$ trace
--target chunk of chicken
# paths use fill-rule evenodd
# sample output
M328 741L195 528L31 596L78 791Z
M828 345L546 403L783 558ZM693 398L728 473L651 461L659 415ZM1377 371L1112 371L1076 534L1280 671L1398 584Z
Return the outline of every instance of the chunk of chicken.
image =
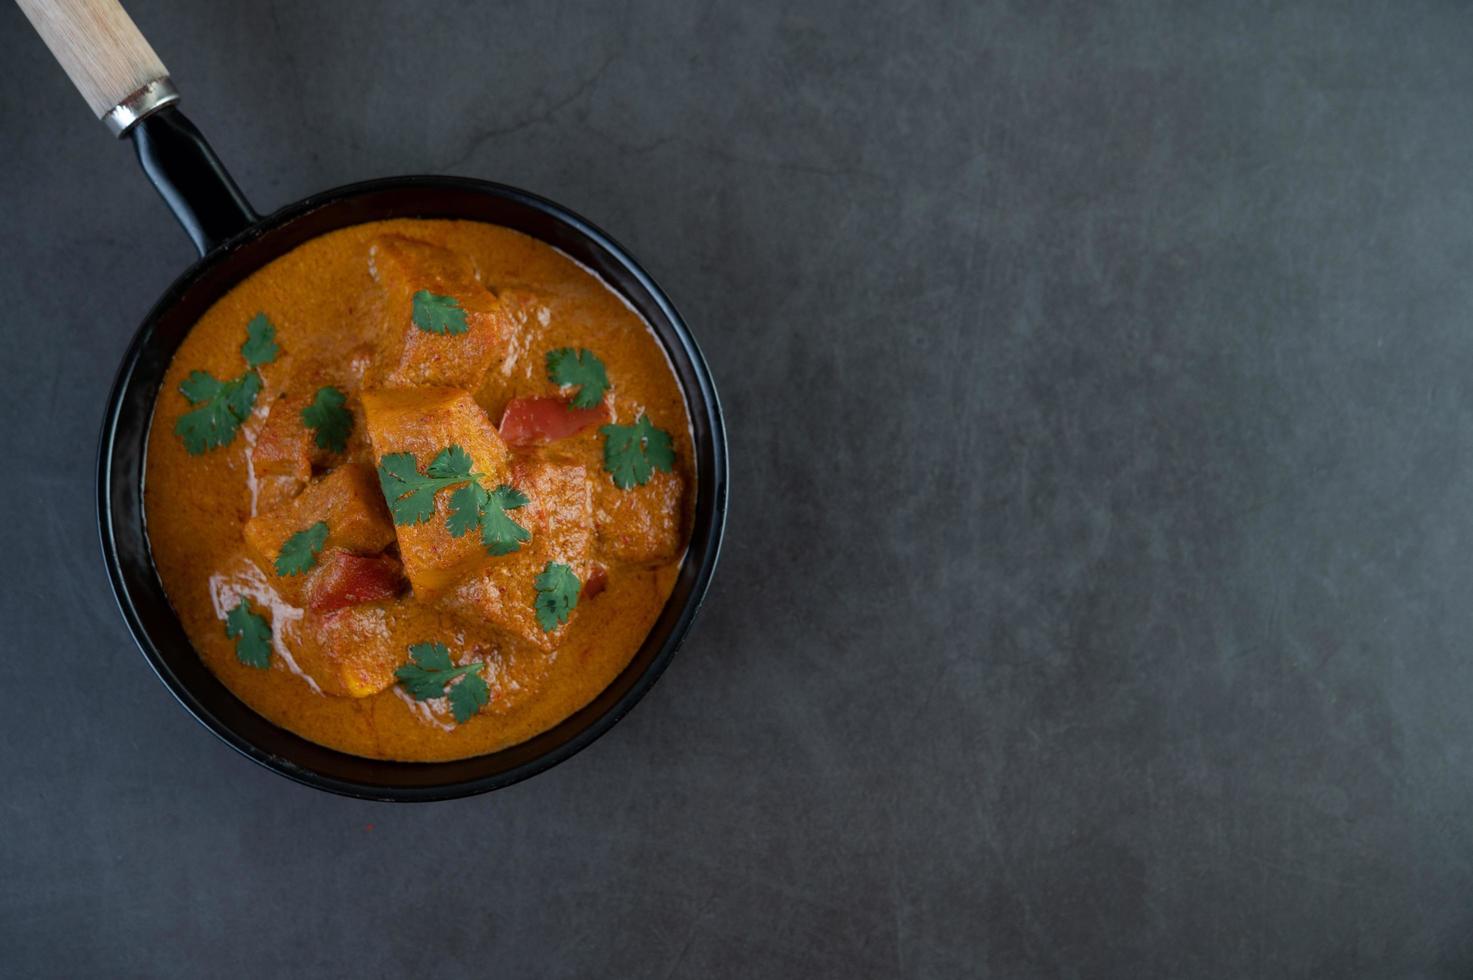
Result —
M595 481L595 505L599 555L613 560L635 564L663 563L674 559L680 552L685 509L684 482L679 475L656 470L646 484L626 490L619 489L605 473Z
M395 669L408 660L408 648L396 636L391 624L395 602L380 602L346 607L319 616L309 613L305 621L304 639L295 652L297 663L327 694L357 698L371 696L395 684Z
M271 581L289 601L300 601L301 576L277 576L274 564L286 539L323 521L329 527L323 550L334 548L370 555L380 553L395 540L394 530L375 475L366 466L346 463L308 485L299 495L247 521L243 530L246 544Z
M302 421L301 412L311 401L311 395L281 393L270 405L266 419L256 436L255 443L251 450L251 460L255 477L289 477L304 485L311 477L313 464L326 462L328 454L316 446L313 433Z
M514 326L513 312L480 282L469 259L436 245L393 234L379 238L370 248L371 270L385 292L385 321L377 360L368 381L383 387L447 386L475 390L481 386L491 368L507 350ZM426 331L414 323L415 296L424 292L453 299L463 312L466 330L456 333Z
M446 600L446 606L469 623L490 623L524 643L542 650L554 650L567 625L544 631L536 615L536 580L550 561L568 565L581 582L589 580L592 571L591 554L593 542L592 496L585 467L582 463L518 458L512 466L510 482L530 500L526 506L511 512L511 517L531 532L531 539L516 552L493 559L463 581Z
M471 458L473 471L480 474L487 490L505 482L509 471L509 452L483 412L466 391L450 388L416 388L369 391L361 395L374 458L381 467L385 456L407 453L414 457L416 472L423 473L436 456L452 445L461 447ZM444 592L454 583L489 559L478 535L470 533L454 538L447 525L454 487L447 487L434 493L434 514L423 523L400 524L395 528L404 567L416 596L427 601Z

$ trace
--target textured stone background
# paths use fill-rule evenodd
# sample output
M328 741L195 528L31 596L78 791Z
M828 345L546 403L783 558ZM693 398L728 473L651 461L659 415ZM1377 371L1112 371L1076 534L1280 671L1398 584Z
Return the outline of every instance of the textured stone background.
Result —
M239 759L180 711L133 649L109 597L95 542L93 458L105 389L134 324L192 254L130 157L97 126L14 7L1 7L0 459L5 461L0 614L6 696L0 724L0 970L8 975L495 975L541 977L1469 976L1473 965L1473 10L1467 3L765 2L132 2L134 15L175 73L191 113L261 209L365 176L448 171L520 184L566 203L616 233L670 291L703 342L727 403L735 474L728 548L698 629L656 691L608 737L566 765L501 794L444 805L395 807L343 800L297 786Z

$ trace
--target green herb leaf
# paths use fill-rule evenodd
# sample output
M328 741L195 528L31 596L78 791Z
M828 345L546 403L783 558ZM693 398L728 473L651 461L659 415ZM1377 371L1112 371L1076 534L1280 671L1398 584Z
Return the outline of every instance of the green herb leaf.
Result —
M412 525L429 521L434 516L434 498L437 491L477 477L471 470L472 462L468 453L459 445L451 445L436 455L422 475L418 470L415 458L411 453L388 454L380 459L378 470L381 486L396 525Z
M484 662L476 662L459 666L453 664L447 647L438 643L422 643L409 646L409 650L413 663L401 666L394 672L399 682L412 697L422 701L447 696L457 724L463 724L472 718L489 700L488 687L480 672L485 666Z
M475 716L489 701L489 691L486 682L479 673L467 673L460 681L449 688L448 699L457 724L463 724Z
M249 365L256 367L273 362L279 353L279 347L275 342L275 328L267 316L262 312L257 314L247 325L248 338L240 350Z
M324 522L320 521L303 530L295 533L286 539L274 563L277 576L289 576L304 573L315 565L328 535L328 525Z
M259 374L252 370L237 378L222 382L205 372L193 371L178 388L190 404L199 406L179 417L173 431L183 440L186 450L192 455L200 455L212 449L223 447L233 440L242 422L249 417L262 384Z
M251 415L256 399L263 387L263 383L259 373L253 370L225 384L223 395L231 412L239 418L242 422Z
M586 409L595 407L602 402L609 383L604 366L597 356L587 349L561 348L547 352L546 361L548 379L561 386L581 386L568 407Z
M452 537L459 538L480 526L481 512L489 498L489 494L479 482L473 481L454 491L450 499L450 512L447 519L447 527Z
M493 556L502 556L517 551L531 536L527 529L514 521L507 512L526 506L529 502L527 497L509 484L503 484L492 490L481 512L481 539L486 551Z
M674 453L670 434L653 426L643 412L633 426L606 424L599 429L605 438L604 453L604 469L611 474L614 484L624 491L647 483L654 469L669 473L673 467Z
M301 410L301 416L305 425L314 431L316 445L320 448L339 453L345 451L348 439L353 427L353 415L346 407L346 395L336 387L326 386L318 389L311 404Z
M272 629L263 616L252 611L249 598L243 596L238 603L226 616L226 637L236 640L236 654L239 661L244 665L260 669L269 669L272 640Z
M408 646L413 663L402 666L396 670L396 676L408 692L418 701L444 696L445 675L455 669L446 646L436 643L421 643Z
M503 484L489 492L478 482L472 482L454 492L450 500L450 513L447 523L450 533L457 538L479 527L483 546L489 555L502 556L516 552L531 536L528 530L514 521L506 512L528 505L528 498L509 484Z
M222 383L206 372L197 370L190 373L180 385L179 390L191 404L197 404L211 400L219 394Z
M457 444L451 444L435 456L427 467L426 472L429 476L440 479L452 479L456 480L467 479L472 476L473 461L467 451Z
M469 329L465 311L458 300L453 297L433 293L427 290L420 290L412 296L412 318L414 325L422 331L439 335L458 335L467 333Z
M534 583L537 593L535 608L539 623L545 632L550 632L568 621L571 612L576 606L581 586L579 580L568 565L549 561Z
M482 475L473 471L474 461L461 446L452 444L436 455L422 475L418 470L414 455L407 453L390 454L381 458L378 469L381 485L396 525L411 525L431 521L435 512L434 498L439 490L463 483L450 497L447 530L457 539L479 528L484 548L493 556L509 554L519 549L521 543L530 539L530 532L510 518L506 511L527 505L527 498L508 484L488 492L481 483Z
M249 417L262 387L261 377L254 367L273 361L280 350L274 341L275 329L264 313L259 313L247 324L247 339L240 350L252 369L232 380L220 381L204 371L194 371L179 385L179 390L194 408L177 419L174 430L192 456L229 444L234 438L242 422Z

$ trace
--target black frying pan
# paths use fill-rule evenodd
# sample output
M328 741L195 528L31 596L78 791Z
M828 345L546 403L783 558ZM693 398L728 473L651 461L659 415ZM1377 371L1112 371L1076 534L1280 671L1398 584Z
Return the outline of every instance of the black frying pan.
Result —
M726 514L727 454L723 418L711 376L697 345L668 298L624 249L588 221L550 201L508 186L464 178L417 176L370 181L327 191L262 217L255 213L200 133L175 106L178 97L162 65L115 0L18 0L21 6L98 114L116 134L132 139L145 172L197 246L202 257L180 276L146 316L124 358L107 404L98 458L98 508L102 550L120 609L138 646L165 685L196 719L239 752L272 770L308 785L351 796L396 801L444 799L490 791L529 777L568 758L611 728L658 679L691 626L718 558ZM444 763L398 763L366 759L327 749L271 724L240 701L202 664L161 588L143 522L143 476L152 412L167 365L187 333L208 308L243 278L311 238L357 223L407 217L477 220L512 228L558 248L598 274L649 322L670 357L690 409L695 444L696 498L690 546L671 596L644 644L624 671L593 702L554 728L520 745L488 755Z

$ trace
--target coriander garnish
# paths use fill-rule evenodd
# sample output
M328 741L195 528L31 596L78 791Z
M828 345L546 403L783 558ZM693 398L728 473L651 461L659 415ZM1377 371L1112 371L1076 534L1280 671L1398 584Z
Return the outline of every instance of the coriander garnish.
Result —
M272 630L264 617L252 611L249 598L243 596L234 608L227 614L225 625L227 637L236 640L236 657L243 665L266 670L270 665Z
M353 424L353 415L346 407L346 397L342 391L332 386L324 386L317 391L311 404L302 409L300 414L305 425L314 431L315 444L320 448L335 452L344 452Z
M253 369L236 378L223 382L204 371L194 371L179 385L179 390L191 405L199 406L179 416L173 431L182 439L188 454L197 455L230 444L245 418L249 417L262 386L259 374Z
M506 511L525 507L529 502L527 497L509 484L503 484L488 492L478 481L472 481L452 494L447 525L451 535L458 538L478 527L483 545L488 554L495 556L507 555L519 550L521 543L530 539L530 532L511 518Z
M488 492L480 482L485 476L474 471L472 458L460 445L452 444L436 455L421 475L412 453L389 454L381 458L378 469L381 485L395 524L402 526L427 522L434 516L434 498L438 491L459 484L466 484L451 496L447 527L453 537L460 537L479 527L483 545L489 554L497 556L514 553L531 534L514 520L505 512L527 505L526 496L506 483Z
M304 573L315 565L328 535L328 525L324 522L320 521L307 528L293 534L286 539L274 563L276 574L283 577Z
M279 352L279 347L275 342L275 328L264 312L258 312L247 325L248 338L241 348L241 352L247 363L254 367L273 362Z
M470 480L479 475L472 472L473 461L461 446L452 444L437 454L421 475L413 453L398 453L385 455L380 460L378 469L381 485L395 524L401 526L428 522L434 514L434 496L439 490Z
M594 407L601 403L609 384L604 365L595 354L586 349L559 348L548 352L545 359L548 379L561 386L581 386L569 404L570 408L586 409Z
M247 338L240 351L251 368L236 378L222 381L203 371L193 371L178 388L189 403L196 407L180 416L173 430L182 440L188 453L198 455L229 444L234 438L241 424L251 413L263 382L256 368L274 360L280 350L274 339L275 329L264 313L258 313L247 326Z
M539 623L545 632L550 632L568 621L571 612L576 606L581 586L579 580L568 565L549 561L534 582L537 593L534 606Z
M599 431L605 437L604 454L604 467L619 488L625 490L647 483L655 469L668 473L672 471L674 455L670 433L652 426L646 414L641 413L634 425L605 424Z
M452 661L447 647L438 643L420 643L409 646L409 651L414 663L402 665L394 672L399 682L412 697L421 701L447 696L457 724L463 724L472 718L490 699L486 682L479 672L486 667L484 661L457 666Z
M439 335L458 335L467 333L469 329L465 311L458 300L451 296L437 294L426 290L420 290L412 296L412 320L415 326L422 331Z

